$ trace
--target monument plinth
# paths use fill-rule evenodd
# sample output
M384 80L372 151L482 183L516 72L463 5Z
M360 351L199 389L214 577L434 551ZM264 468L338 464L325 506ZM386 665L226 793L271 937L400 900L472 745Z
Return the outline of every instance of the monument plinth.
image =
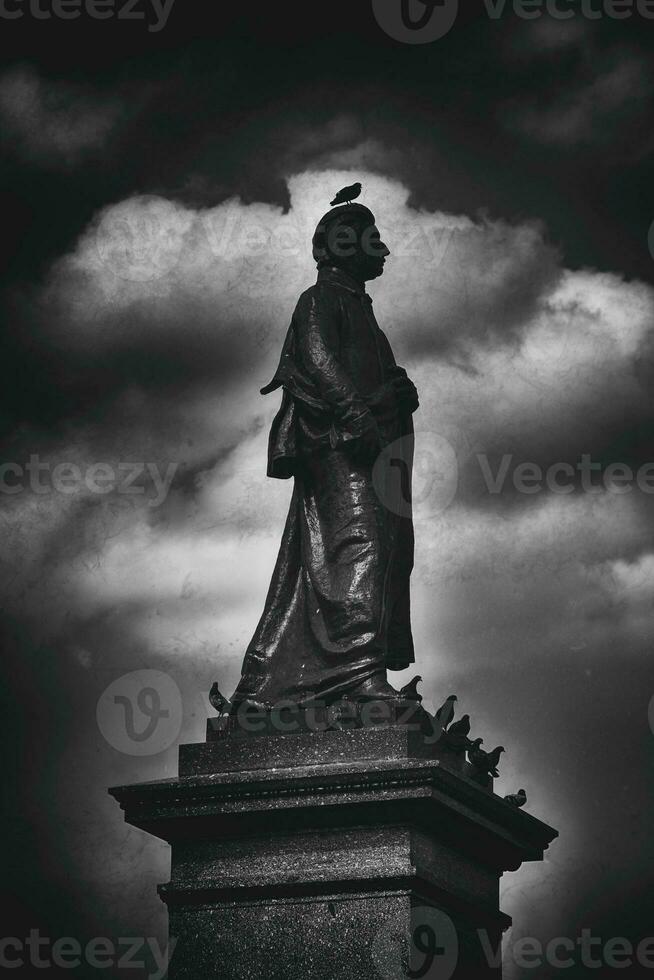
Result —
M171 937L177 940L168 977L175 980L311 977L316 980L422 977L501 978L499 945L510 919L499 910L499 880L503 872L517 869L523 861L539 860L557 832L493 794L461 753L407 725L244 738L234 734L203 744L180 746L180 778L112 789L129 823L169 842L172 848L171 881L159 889L169 911Z

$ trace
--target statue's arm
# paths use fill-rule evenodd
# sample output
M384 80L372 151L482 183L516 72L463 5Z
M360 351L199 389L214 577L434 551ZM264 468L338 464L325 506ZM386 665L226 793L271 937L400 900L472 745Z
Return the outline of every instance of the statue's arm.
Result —
M340 324L340 310L337 302L323 290L316 288L305 293L301 298L295 313L296 340L299 358L303 368L319 390L321 397L331 408L332 420L341 442L362 441L372 452L379 447L379 434L374 416L338 359Z

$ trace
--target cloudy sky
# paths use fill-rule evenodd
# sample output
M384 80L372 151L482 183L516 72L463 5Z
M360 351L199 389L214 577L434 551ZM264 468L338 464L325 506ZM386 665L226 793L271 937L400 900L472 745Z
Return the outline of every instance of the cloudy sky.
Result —
M497 792L527 788L530 811L561 831L543 863L505 877L502 908L515 918L510 942L521 936L626 937L636 943L654 932L644 899L651 884L654 735L647 716L654 685L650 663L654 604L654 347L654 267L648 237L654 206L651 181L653 81L646 40L651 22L612 19L488 17L481 2L462 12L449 34L431 45L403 45L384 34L368 4L331 3L305 20L292 3L221 11L221 21L208 22L200 0L178 0L164 29L154 33L139 21L9 21L3 25L0 112L3 221L2 473L0 574L7 689L3 715L13 749L4 761L14 803L5 836L11 870L4 882L16 915L15 936L165 936L165 918L154 885L167 877L167 847L125 826L107 786L174 774L177 743L202 739L211 682L230 694L265 595L292 487L264 477L267 430L279 398L257 394L271 376L295 301L314 278L309 245L312 228L338 187L358 179L392 252L384 278L370 286L378 319L419 389L416 520L419 531L413 590L417 659L431 706L454 690L486 744L507 746ZM142 669L165 673L182 698L166 743L150 755L127 755L96 707L108 685ZM507 957L508 978L558 976L552 967L520 972Z

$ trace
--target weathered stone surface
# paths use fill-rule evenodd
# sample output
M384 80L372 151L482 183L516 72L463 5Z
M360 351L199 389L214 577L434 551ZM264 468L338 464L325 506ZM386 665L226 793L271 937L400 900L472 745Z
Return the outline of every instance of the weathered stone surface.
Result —
M386 727L361 728L352 730L285 734L272 734L256 738L227 736L214 741L179 746L179 771L181 777L224 772L232 772L357 762L446 757L450 766L459 768L465 757L444 751L444 747L437 748L439 735L433 731L426 733L406 725L397 725Z
M557 832L504 801L473 779L464 758L439 741L434 744L402 725L383 728L242 739L227 737L208 744L180 747L180 778L111 790L131 823L172 843L171 881L160 891L169 908L171 936L178 940L170 975L172 979L253 977L370 978L385 976L383 963L398 959L392 978L408 959L417 916L446 915L458 945L456 977L500 977L501 971L484 959L477 930L482 930L488 947L495 949L509 920L498 908L499 876L526 860L538 860Z

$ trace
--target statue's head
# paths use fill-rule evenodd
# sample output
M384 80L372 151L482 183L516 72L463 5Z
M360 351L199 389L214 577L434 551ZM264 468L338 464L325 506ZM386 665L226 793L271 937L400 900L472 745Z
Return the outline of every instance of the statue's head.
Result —
M359 281L365 281L379 277L383 274L385 259L391 252L382 240L375 223L375 217L369 209L362 205L356 203L333 208L322 217L313 236L313 256L319 268L326 265L339 267Z

